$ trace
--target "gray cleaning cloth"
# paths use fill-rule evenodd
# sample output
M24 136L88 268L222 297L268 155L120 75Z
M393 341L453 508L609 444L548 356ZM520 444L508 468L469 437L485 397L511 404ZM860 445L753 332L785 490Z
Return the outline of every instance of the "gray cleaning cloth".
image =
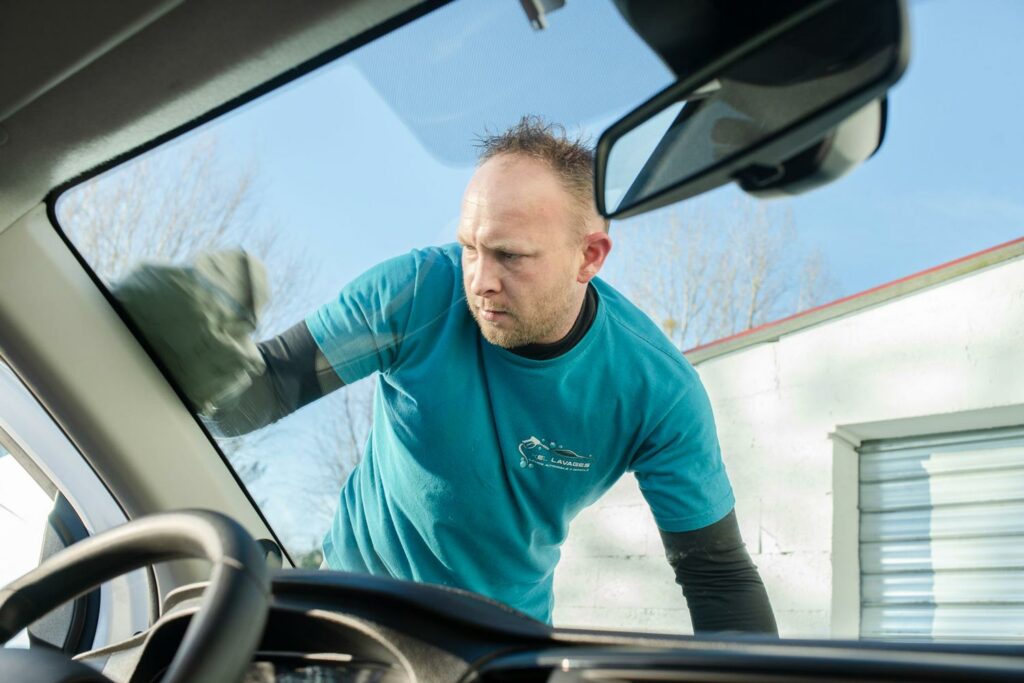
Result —
M261 311L268 297L267 277L262 263L242 250L202 253L189 268L157 264L141 264L112 288L114 293L197 411L209 413L219 404L237 396L252 384L252 377L265 371L265 364L252 338Z

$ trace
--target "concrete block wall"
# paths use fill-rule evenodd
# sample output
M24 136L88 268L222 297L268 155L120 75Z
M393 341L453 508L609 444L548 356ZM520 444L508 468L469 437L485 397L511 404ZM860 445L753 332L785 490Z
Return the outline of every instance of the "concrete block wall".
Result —
M884 303L701 363L697 368L712 400L726 465L735 491L741 532L765 582L783 637L856 637L859 617L859 578L857 560L856 453L846 439L916 435L1024 423L1024 257L1017 257ZM664 555L654 522L632 476L628 475L573 523L555 579L555 625L679 633L691 633L688 613Z
M633 476L626 475L606 493L598 503L583 511L573 522L555 574L555 625L670 633L693 633L681 588L675 583L673 571L667 560L655 522Z

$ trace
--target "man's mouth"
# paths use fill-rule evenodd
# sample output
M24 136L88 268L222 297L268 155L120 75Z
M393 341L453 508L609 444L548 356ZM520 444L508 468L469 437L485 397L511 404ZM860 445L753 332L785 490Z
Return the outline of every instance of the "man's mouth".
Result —
M485 309L481 307L478 308L480 317L485 320L491 322L496 322L504 319L508 317L508 312L506 311L495 309Z

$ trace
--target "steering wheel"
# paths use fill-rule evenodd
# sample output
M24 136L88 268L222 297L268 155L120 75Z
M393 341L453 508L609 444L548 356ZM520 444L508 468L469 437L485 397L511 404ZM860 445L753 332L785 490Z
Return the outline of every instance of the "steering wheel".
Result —
M0 643L4 643L49 611L115 577L150 564L174 559L203 558L213 563L209 586L205 589L198 613L194 615L163 679L164 683L237 682L242 678L263 633L269 606L270 580L263 552L241 525L224 515L210 511L186 510L143 517L81 541L48 558L36 568L0 590ZM110 681L90 668L49 651L0 649L0 671L13 680L56 681Z

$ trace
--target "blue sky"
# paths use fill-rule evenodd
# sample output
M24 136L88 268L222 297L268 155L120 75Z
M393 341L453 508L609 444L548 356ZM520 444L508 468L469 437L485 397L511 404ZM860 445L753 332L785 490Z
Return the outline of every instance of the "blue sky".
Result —
M839 182L791 202L801 234L821 245L846 295L958 257L1024 235L1024 172L1020 169L1024 140L1019 124L1024 98L1023 57L1020 38L1024 23L1024 4L1011 0L976 3L941 0L911 2L912 55L908 72L891 92L887 140L878 154L861 168Z
M240 165L258 162L263 193L259 201L284 229L323 256L321 297L328 297L343 283L378 261L414 247L452 241L461 195L475 164L474 138L486 130L499 130L515 122L524 113L537 113L596 139L601 130L631 108L673 81L672 75L626 26L609 2L573 2L553 16L548 31L533 32L517 1L461 0L439 10L392 35L255 102L208 127L232 152L227 161ZM601 49L594 36L615 40L617 50ZM407 124L419 122L419 137Z
M259 163L264 210L289 234L313 248L323 274L315 296L328 297L346 281L376 261L417 246L451 240L461 192L472 171L472 137L486 129L497 130L527 112L539 113L596 137L608 123L673 80L670 74L629 30L608 3L574 0L551 17L548 31L530 30L517 2L458 1L214 123L210 129L229 144L233 164ZM795 250L821 249L836 286L835 296L854 293L1024 234L1023 136L1018 128L1024 88L1019 40L1024 25L1024 2L990 0L982 4L948 0L911 2L912 56L908 72L890 94L889 127L883 148L868 163L837 183L800 197L772 202L792 209L799 237ZM693 201L726 208L737 189L725 188ZM629 223L616 226L613 236L628 239ZM407 124L411 121L422 129L418 137Z

